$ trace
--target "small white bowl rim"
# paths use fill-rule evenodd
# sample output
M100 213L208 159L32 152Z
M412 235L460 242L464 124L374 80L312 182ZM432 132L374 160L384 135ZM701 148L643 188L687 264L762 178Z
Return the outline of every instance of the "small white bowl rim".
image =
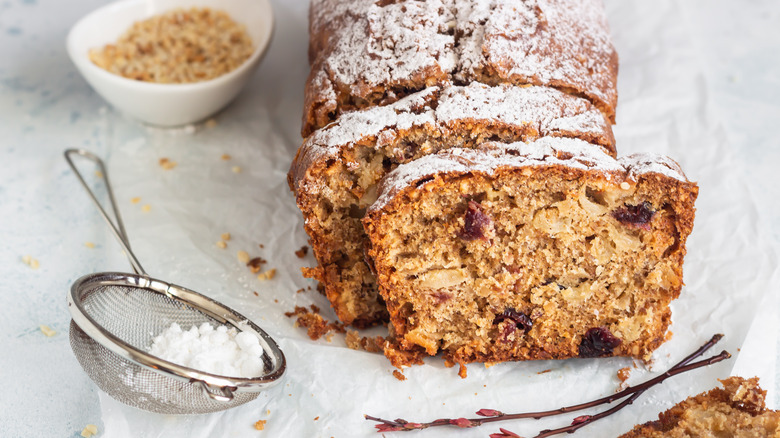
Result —
M120 0L97 8L80 19L71 27L66 40L67 50L73 62L99 76L120 86L127 87L136 87L151 92L191 92L201 88L218 86L231 80L253 66L258 59L262 57L269 46L273 33L274 23L272 6L268 0L255 0L259 7L266 7L269 12L267 22L261 35L260 41L252 41L256 46L252 54L238 67L224 74L212 79L190 83L162 83L134 80L110 72L94 64L88 57L89 50L83 52L74 47L73 39L76 31L86 23L118 8L123 8L136 3L142 3L146 0ZM210 9L219 10L218 6Z

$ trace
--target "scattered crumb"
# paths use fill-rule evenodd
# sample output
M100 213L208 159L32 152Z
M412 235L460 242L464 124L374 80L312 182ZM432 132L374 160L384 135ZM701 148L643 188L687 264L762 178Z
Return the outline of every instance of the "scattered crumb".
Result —
M630 188L630 184L629 183L624 181L620 184L620 188L624 190L628 190Z
M278 299L274 299L274 303L279 303Z
M254 425L255 429L258 430L264 430L267 420L258 420Z
M309 290L312 290L310 285L309 287L308 285L307 290L311 291Z
M317 340L332 331L339 333L346 333L343 324L339 322L330 322L319 315L319 308L312 304L310 307L311 310L301 306L295 306L294 312L285 312L286 316L291 318L295 316L297 318L294 324L297 327L302 327L307 329L307 334L311 340Z
M222 233L220 236L222 240L227 241L231 240L231 234L229 233Z
M40 266L40 262L36 259L29 255L24 255L21 260L31 268L34 269L38 269Z
M258 275L257 278L262 281L265 280L270 280L274 278L276 274L276 270L277 269L273 268L271 269Z
M89 424L85 426L80 435L85 438L87 438L92 437L92 436L97 434L98 432L97 426L96 426L92 424Z
M245 264L249 262L250 258L249 254L246 251L240 250L237 253L237 257L240 263L245 263Z
M151 210L151 206L148 204L146 204L140 209L144 212L149 212Z
M333 333L328 333L325 337L326 342L331 343L333 338Z
M176 167L177 163L174 161L172 161L167 158L160 158L159 163L159 164L162 168L166 170L170 170Z
M269 415L270 415L271 412L270 409L267 409L266 414Z
M231 168L232 172L237 173L241 173L242 169L240 166L234 166Z
M39 328L40 330L45 336L50 337L54 336L57 332L46 325L40 325Z
M98 178L103 178L104 176L102 172L98 170L95 171L95 176Z
M260 245L259 243L259 248L263 249L264 247L265 246L261 243Z
M85 247L92 249L95 248L95 244L91 242L88 241L84 243Z
M263 264L267 263L267 261L260 257L256 257L251 259L246 263L250 270L253 274L256 274L260 271Z
M385 356L390 360L392 366L400 369L407 366L418 364L420 365L424 363L424 358L428 356L424 349L411 351L402 350L397 340L388 339L385 342L383 347Z
M258 292L254 291L253 290L253 294L256 296L259 296Z
M133 197L135 198L131 198L131 203L136 204L138 204L141 200L141 198L139 197Z
M617 371L617 376L621 383L625 382L630 376L631 372L631 368L629 367L625 367L620 369Z
M537 374L541 375L542 374L548 373L552 371L551 369L547 369L542 371L537 372Z
M318 416L314 418L314 421L318 421L319 420L319 416Z
M461 363L460 365L459 363L459 368L458 375L463 379L465 379L467 376L467 369L466 365Z
M405 381L406 379L405 375L403 373L396 369L392 373L395 378L400 381Z
M372 353L382 353L385 340L382 336L370 337L361 337L357 331L353 330L348 330L345 337L347 347L354 350L360 350Z
M307 255L308 251L308 246L304 245L299 250L295 251L295 255L299 258L303 258Z
M232 157L228 154L222 154L221 159L225 161L232 159L230 158Z
M218 125L218 122L213 118L209 118L204 124L205 127L208 128L212 128Z
M224 241L221 240L216 242L216 246L221 249L225 249L227 247L227 243Z
M301 293L305 292L305 289L303 288L296 290L296 293Z

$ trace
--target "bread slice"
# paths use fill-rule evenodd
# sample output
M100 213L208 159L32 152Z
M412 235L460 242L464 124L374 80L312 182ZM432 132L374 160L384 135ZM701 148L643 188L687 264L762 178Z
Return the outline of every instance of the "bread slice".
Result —
M468 86L432 87L388 105L345 114L336 122L316 132L306 140L299 150L288 175L288 181L304 217L306 230L319 266L306 274L321 281L327 296L341 321L358 327L370 325L386 319L386 310L377 292L374 277L364 261L365 236L361 222L365 209L376 199L375 184L388 172L399 164L447 148L469 148L488 140L506 141L531 140L544 136L581 138L592 143L588 147L614 155L614 140L609 122L601 112L587 101L550 88L532 86L522 87L503 85L494 87L476 83Z
M691 397L679 403L670 409L660 414L658 420L639 425L619 438L649 438L662 437L666 438L723 437L746 438L780 437L780 412L766 409L765 402L766 391L761 389L756 378L745 379L740 377L730 377L721 381L723 388L716 388L708 392Z
M407 365L401 352L422 351L458 363L607 356L628 356L645 359L666 339L671 314L669 303L680 294L686 240L692 229L698 187L685 177L677 164L664 156L636 155L615 159L582 140L546 137L529 143L486 143L475 149L449 149L400 166L386 176L378 188L378 199L369 209L363 222L370 241L369 255L375 267L380 291L390 313L390 332L395 341L385 353L398 366Z
M504 83L519 85L530 84L554 87L571 94L587 98L613 122L617 100L616 84L618 64L617 55L611 41L602 0L433 0L423 1L401 0L313 0L310 7L310 31L309 58L311 69L306 85L302 133L304 137L333 121L345 112L390 103L430 86L443 85L451 81L463 85L476 81L493 85Z

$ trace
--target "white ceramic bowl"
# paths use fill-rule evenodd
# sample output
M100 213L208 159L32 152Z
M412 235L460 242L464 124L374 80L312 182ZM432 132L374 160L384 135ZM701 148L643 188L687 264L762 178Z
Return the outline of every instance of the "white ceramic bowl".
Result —
M269 0L121 0L95 10L76 23L70 31L67 40L67 50L71 59L89 84L106 100L116 108L141 121L157 126L177 126L204 120L224 107L238 94L260 62L270 42L273 30L273 13ZM134 23L177 7L208 7L215 10L224 10L237 22L243 24L256 47L251 57L235 70L213 79L201 82L182 84L161 84L132 80L110 73L92 63L88 57L89 50L113 43Z

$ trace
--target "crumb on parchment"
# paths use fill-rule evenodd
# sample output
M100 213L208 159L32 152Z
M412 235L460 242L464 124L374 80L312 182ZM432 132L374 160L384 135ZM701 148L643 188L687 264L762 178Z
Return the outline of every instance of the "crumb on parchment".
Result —
M295 255L299 258L303 258L307 255L309 247L306 244L299 249L295 251Z
M164 157L159 159L159 164L162 168L166 170L170 170L176 167L177 163L176 162Z
M264 281L265 280L270 280L274 278L276 274L276 270L277 269L273 268L271 269L266 271L262 273L257 276L258 280Z
M300 306L295 306L294 312L285 312L286 317L297 317L294 326L306 328L308 336L312 340L317 340L331 332L344 333L346 331L343 324L339 322L331 322L319 315L320 309L314 303L308 308Z
M57 332L46 325L39 325L40 330L45 336L50 337L54 336Z
M22 257L22 261L32 269L37 269L41 266L39 260L29 255L25 255L23 256Z
M97 426L93 424L87 424L81 432L80 436L84 437L85 438L89 438L95 435L97 435L98 431Z

